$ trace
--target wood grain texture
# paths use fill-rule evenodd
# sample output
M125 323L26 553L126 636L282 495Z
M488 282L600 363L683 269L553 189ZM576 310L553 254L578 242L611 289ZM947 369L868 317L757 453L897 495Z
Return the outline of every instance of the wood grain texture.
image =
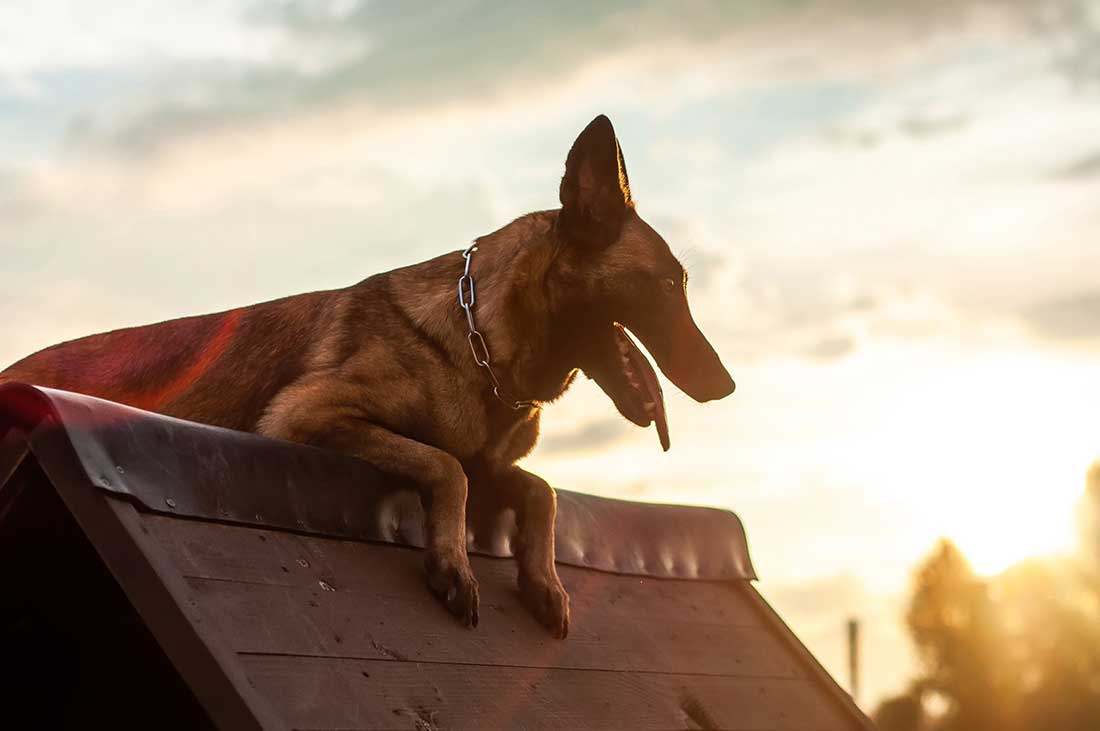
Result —
M405 662L274 656L243 656L244 665L258 687L264 688L294 729L560 729L627 730L711 728L724 729L817 729L824 731L850 727L808 681L796 679L737 679L720 677L643 674L544 668L523 670L491 666L440 665Z
M195 604L226 638L257 690L269 699L295 729L411 728L420 730L462 728L676 729L681 728L778 729L838 729L859 727L808 672L805 663L750 599L746 582L711 582L640 578L558 566L572 599L574 624L568 641L553 641L519 603L513 561L472 556L482 593L482 622L477 630L465 630L431 599L424 585L419 550L142 514L145 528L185 579Z
M221 579L286 586L319 587L321 581L338 589L361 590L377 595L421 598L425 590L421 564L424 555L416 549L322 538L263 529L180 520L145 513L145 524L186 577ZM558 571L570 594L573 615L580 621L589 613L629 619L649 616L663 620L674 615L686 621L744 626L764 626L759 613L743 603L729 601L738 583L659 579L617 575L560 565ZM483 604L492 604L515 585L516 567L512 560L472 557L483 591L498 592L492 597L484 597Z
M374 595L360 590L289 587L190 578L195 597L211 617L215 617L237 652L272 653L532 667L550 667L736 676L800 677L801 669L778 640L757 628L715 623L686 622L672 615L665 618L610 616L589 611L580 617L567 642L554 641L520 604L511 587L482 581L483 595L492 601L483 611L481 625L472 632L460 626L421 593L413 598Z

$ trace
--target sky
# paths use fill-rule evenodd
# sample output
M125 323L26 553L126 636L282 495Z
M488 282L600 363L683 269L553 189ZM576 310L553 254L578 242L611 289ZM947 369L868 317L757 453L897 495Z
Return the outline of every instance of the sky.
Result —
M661 454L655 433L627 424L593 383L583 382L543 414L543 441L525 465L560 487L631 499L712 505L735 510L745 523L763 594L843 683L845 619L857 615L865 627L863 705L902 688L915 665L901 621L911 568L944 535L955 541L981 573L996 573L1024 556L1072 551L1072 510L1089 464L1100 456L1100 241L1100 6L1080 1L759 0L736 3L493 3L477 1L411 4L326 0L69 3L57 0L6 0L0 7L0 364L70 337L354 283L374 273L457 249L528 211L556 207L558 183L570 142L594 115L605 112L616 125L639 211L669 242L691 272L692 310L739 385L734 397L700 406L665 383L673 448Z

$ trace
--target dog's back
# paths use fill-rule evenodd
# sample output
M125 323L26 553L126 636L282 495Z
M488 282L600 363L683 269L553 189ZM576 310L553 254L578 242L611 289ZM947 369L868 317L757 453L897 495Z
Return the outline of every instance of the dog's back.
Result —
M306 369L313 344L323 338L332 321L343 290L299 295L218 313L184 318L97 334L54 345L22 359L0 373L0 382L18 381L82 393L186 419L242 430L252 430L271 397Z

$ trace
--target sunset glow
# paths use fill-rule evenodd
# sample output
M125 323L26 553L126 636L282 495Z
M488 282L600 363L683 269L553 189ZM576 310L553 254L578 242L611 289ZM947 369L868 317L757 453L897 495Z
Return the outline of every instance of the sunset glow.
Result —
M133 0L88 4L17 0L0 5L0 256L6 264L0 296L0 365L77 335L235 307L300 292L346 286L371 274L456 250L527 211L556 207L565 153L578 131L598 112L614 120L638 209L687 264L692 312L738 383L734 396L698 405L664 380L672 447L662 454L655 431L627 424L600 389L585 379L544 414L541 444L525 464L559 487L639 500L698 503L736 511L746 526L762 590L835 675L844 672L844 623L859 615L878 649L865 665L867 702L905 687L917 662L900 623L912 568L943 536L954 540L978 572L993 576L1024 558L1072 550L1075 506L1089 465L1099 457L1100 373L1100 85L1095 12L1073 23L1053 21L1028 2L720 3L687 10L665 3L598 4L558 15L519 4L424 5L417 23L404 24L372 2L286 2L259 14L253 2L169 3L158 13Z

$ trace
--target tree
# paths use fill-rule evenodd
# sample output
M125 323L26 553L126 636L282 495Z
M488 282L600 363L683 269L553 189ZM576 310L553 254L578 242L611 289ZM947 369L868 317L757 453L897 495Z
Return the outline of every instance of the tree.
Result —
M942 731L1006 730L1012 728L1013 710L1004 700L1013 696L1017 680L1015 667L1007 661L1004 635L987 583L975 575L962 553L950 541L942 540L915 573L913 593L906 619L925 671L918 685L921 693L937 698L944 709L936 727Z
M920 731L925 728L925 715L919 693L911 692L883 701L873 715L873 719L879 731Z
M1078 506L1080 547L1077 555L1025 560L990 580L976 576L959 550L950 541L942 540L916 570L906 620L921 661L921 671L907 694L885 701L874 714L881 731L1070 731L1100 728L1100 466L1098 462L1088 470L1085 493Z

